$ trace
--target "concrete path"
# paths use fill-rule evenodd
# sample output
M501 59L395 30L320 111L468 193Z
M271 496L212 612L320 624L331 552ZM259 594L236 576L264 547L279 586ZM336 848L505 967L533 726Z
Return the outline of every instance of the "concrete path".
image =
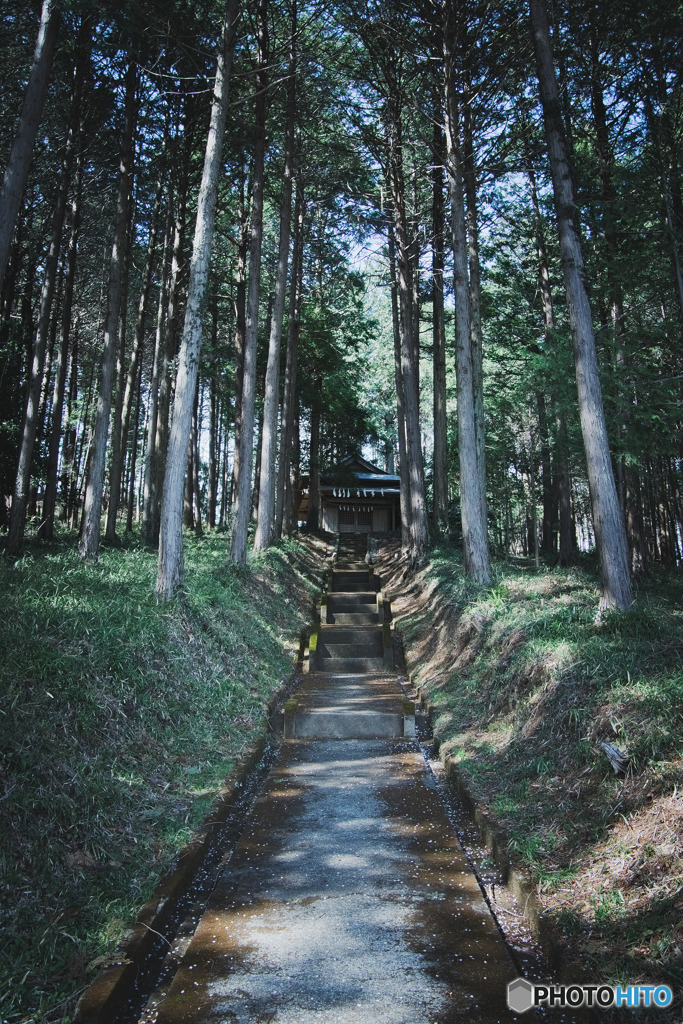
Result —
M158 1024L186 1022L308 1024L315 1022L356 1024L445 1024L452 1021L491 1022L513 1020L505 1005L506 984L516 975L508 952L455 839L419 751L408 741L354 741L299 741L285 744L246 830L218 884L159 1013Z
M329 738L323 726L309 738L286 740L247 826L216 886L179 969L158 1009L158 1024L315 1024L443 1024L466 1021L481 1024L517 1020L506 1008L506 985L517 973L450 826L434 784L415 741L398 734L395 722L388 738ZM399 715L404 696L394 677L370 672L358 675L317 673L308 679L300 700L309 715L344 714L386 717L388 705Z

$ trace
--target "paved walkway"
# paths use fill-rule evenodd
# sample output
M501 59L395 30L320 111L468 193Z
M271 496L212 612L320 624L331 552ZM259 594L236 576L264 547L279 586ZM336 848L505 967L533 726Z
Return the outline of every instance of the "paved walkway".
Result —
M310 722L312 713L324 722L326 685L329 691L329 710L337 719L347 706L356 722L378 713L376 732L394 730L387 738L373 738L369 722L348 726L353 738L316 737L287 739L230 861L225 867L168 993L159 1006L158 1024L266 1024L445 1024L464 1021L480 1024L517 1020L506 1008L506 985L517 973L449 824L431 776L415 741L401 735L404 714L386 715L388 702L403 710L403 694L392 673L356 673L317 672L309 678L301 696L302 722Z

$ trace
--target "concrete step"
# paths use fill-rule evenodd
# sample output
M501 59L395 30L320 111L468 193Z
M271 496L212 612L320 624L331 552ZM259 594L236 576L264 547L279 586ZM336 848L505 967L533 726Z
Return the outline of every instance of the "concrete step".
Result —
M393 678L381 672L363 675L353 674L341 674L334 676L319 672L310 675L302 688L286 705L283 726L285 739L302 739L306 738L337 739L396 738L415 735L415 708L413 703L405 699L399 686Z
M368 590L356 592L351 594L339 593L328 593L327 598L327 604L328 612L364 610L371 610L366 606L373 606L376 610L377 600L377 593Z
M355 628L346 626L322 625L319 631L319 642L331 644L358 644L364 646L377 646L381 648L383 636L381 626L368 626Z
M348 573L341 575L334 573L329 588L331 592L358 593L365 593L371 590L372 584L368 573Z
M338 558L350 553L360 557L365 557L368 549L367 537L364 535L361 537L350 540L348 536L340 538L337 550Z
M341 644L331 643L319 640L318 659L319 666L322 671L326 670L327 661L331 659L352 659L357 658L366 659L383 658L383 647L381 641L375 643L361 644L357 643L351 644Z
M301 711L290 716L287 723L286 739L328 739L333 740L356 739L383 739L400 738L408 734L405 730L405 717L402 713L382 712L342 712L319 710L321 711Z
M362 674L378 672L384 670L384 662L383 657L361 657L331 658L322 659L325 673Z
M340 626L367 626L380 623L378 612L363 611L339 612L330 612L328 606L327 623Z

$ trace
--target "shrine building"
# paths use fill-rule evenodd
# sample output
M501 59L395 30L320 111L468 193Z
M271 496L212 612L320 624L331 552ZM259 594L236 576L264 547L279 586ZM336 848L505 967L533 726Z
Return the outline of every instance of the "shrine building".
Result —
M389 473L356 455L343 460L321 476L320 489L320 524L322 529L329 532L350 533L385 533L400 529L400 477ZM308 514L309 477L304 475L301 479L301 490L298 518L299 522L305 522Z

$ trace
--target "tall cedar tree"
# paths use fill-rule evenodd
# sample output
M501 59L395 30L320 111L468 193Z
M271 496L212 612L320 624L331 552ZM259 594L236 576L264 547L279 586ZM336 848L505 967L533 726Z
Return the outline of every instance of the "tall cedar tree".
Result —
M580 418L586 456L597 550L600 561L603 590L601 604L603 608L628 609L633 604L626 534L613 473L603 406L591 310L585 285L585 273L579 231L577 226L573 184L553 62L545 0L530 0L530 10L540 94L547 140L563 270L574 351Z
M156 591L161 600L168 601L184 583L183 527L183 491L193 412L197 388L198 367L202 336L202 311L209 271L214 228L218 179L221 166L233 45L240 0L228 0L225 10L213 94L210 122L199 195L186 307L167 455L162 499Z
M296 109L296 43L297 17L296 0L292 2L291 20L289 78L288 77L283 179L280 218L279 246L266 375L262 433L259 498L254 551L269 547L273 539L276 481L276 450L279 390L281 337L283 325L291 228L291 207L293 180L294 136Z

